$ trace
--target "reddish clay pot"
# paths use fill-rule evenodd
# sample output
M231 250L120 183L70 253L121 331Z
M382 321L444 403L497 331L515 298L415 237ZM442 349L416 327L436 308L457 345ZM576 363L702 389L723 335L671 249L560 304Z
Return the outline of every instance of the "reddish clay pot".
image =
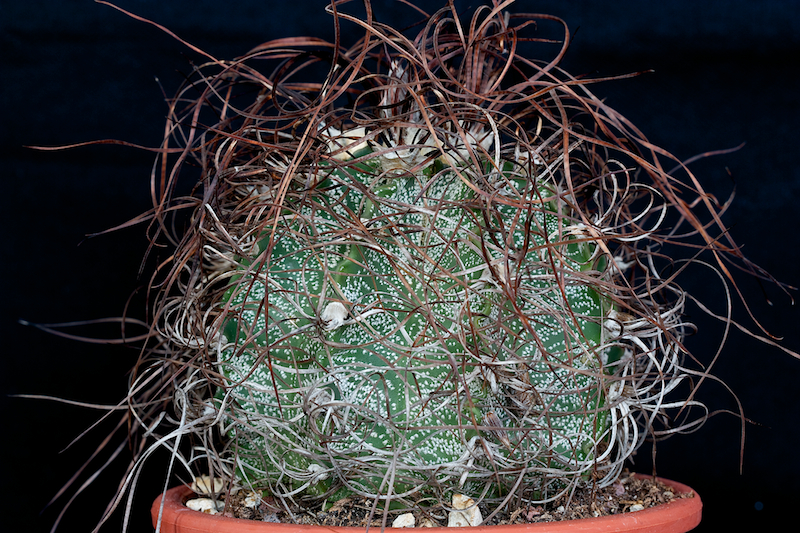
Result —
M467 528L425 528L426 533L582 533L596 532L681 533L693 530L701 521L702 500L690 487L670 480L659 479L671 487L676 494L693 493L694 497L678 499L670 503L634 512L588 519L543 523L514 525L482 526ZM160 533L352 533L363 532L365 528L351 527L335 527L272 523L231 518L218 515L210 515L188 509L183 503L193 492L187 487L182 486L171 489L156 499L150 510L155 528L163 495L164 505ZM380 528L371 528L377 532Z

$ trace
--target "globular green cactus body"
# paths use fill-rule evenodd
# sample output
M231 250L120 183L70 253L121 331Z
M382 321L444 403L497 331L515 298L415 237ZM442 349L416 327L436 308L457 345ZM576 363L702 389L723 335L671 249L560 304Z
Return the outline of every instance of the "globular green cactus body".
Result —
M518 164L485 162L479 170L443 157L402 166L366 149L343 161L334 159L309 170L297 192L290 188L277 219L268 219L255 256L240 258L236 282L218 305L227 312L219 367L231 386L224 397L233 422L229 427L242 477L257 486L320 495L337 488L369 494L399 494L423 486L454 489L500 471L513 485L521 466L579 470L592 459L609 423L601 409L605 396L603 376L610 364L601 323L612 307L586 280L602 261L592 241L569 235L566 228L576 224L552 180L527 175Z

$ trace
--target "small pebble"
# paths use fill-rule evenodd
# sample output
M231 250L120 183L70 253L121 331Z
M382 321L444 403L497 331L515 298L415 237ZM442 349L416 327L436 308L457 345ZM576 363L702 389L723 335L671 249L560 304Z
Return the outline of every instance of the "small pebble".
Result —
M452 502L453 510L449 512L448 519L448 527L459 527L476 526L482 522L483 520L480 510L473 499L460 494L454 494Z
M245 497L243 501L244 507L251 508L255 509L259 504L260 500L260 495L256 492L250 491Z
M404 513L395 518L393 522L391 527L396 528L411 528L415 527L415 516L411 513Z
M629 509L629 511L632 512L640 511L644 509L644 506L640 504L633 504Z
M213 478L207 475L203 475L195 478L191 485L192 491L199 495L201 494L206 495L217 494L223 491L224 483L221 478Z
M195 498L187 501L185 505L190 509L213 515L218 514L224 507L224 502L215 501L209 498Z

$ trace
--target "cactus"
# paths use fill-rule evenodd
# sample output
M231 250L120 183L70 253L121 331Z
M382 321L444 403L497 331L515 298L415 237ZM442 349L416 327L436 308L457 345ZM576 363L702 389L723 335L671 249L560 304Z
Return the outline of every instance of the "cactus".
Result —
M248 487L275 498L291 515L297 504L321 504L354 494L386 503L383 525L393 508L495 505L486 522L505 506L513 518L527 505L556 501L580 488L610 486L643 441L699 428L710 414L695 398L696 386L713 378L709 367L687 352L682 339L696 328L683 317L686 302L770 345L777 344L731 320L734 266L759 278L776 281L744 257L719 217L724 210L680 161L652 143L589 90L594 80L574 78L558 67L570 38L564 22L549 15L508 15L510 1L479 7L468 25L461 21L453 3L430 16L414 38L375 20L368 0L362 17L340 11L349 2L334 0L326 7L336 22L335 43L307 37L270 41L231 62L207 56L169 105L166 134L152 178L153 210L120 227L148 220L153 252L168 249L148 283L148 320L120 319L124 327L147 325L141 356L132 372L121 422L134 457L101 523L128 497L124 525L144 462L163 446L172 453L167 479L177 463L200 475L193 488L214 498ZM715 272L725 288L727 317L684 292L677 281L694 265ZM527 32L551 21L564 26L564 41L551 60L532 60L520 53L526 44L559 44ZM341 44L346 22L364 35L350 47ZM76 492L81 492L108 465L106 461ZM112 448L112 433L92 455ZM673 164L685 177L664 171Z
M609 345L602 324L614 307L593 281L608 274L608 262L596 243L580 233L578 216L565 200L564 184L537 157L493 160L494 136L474 123L465 137L413 123L398 129L393 140L382 146L363 128L342 133L330 127L318 132L330 155L296 176L278 212L266 221L249 254L236 257L236 280L216 305L225 308L220 370L227 380L220 399L235 412L227 434L235 442L240 474L255 487L280 481L285 489L326 496L333 486L368 495L413 493L434 487L454 489L489 478L511 488L522 466L539 475L523 481L531 487L542 486L538 467L563 474L588 472L608 440L609 415L603 406L619 350ZM403 91L390 85L383 92L404 98ZM461 145L461 149L436 150L439 144ZM392 74L389 84L402 84L402 74ZM400 144L397 139L420 139Z
M669 174L635 147L650 144L578 81L557 70L558 57L543 65L511 54L525 22L513 27L500 10L477 9L467 40L447 9L436 14L413 41L372 21L359 21L367 35L349 49L337 49L322 82L294 78L333 48L314 39L267 43L236 62L213 61L198 70L202 97L174 99L169 131L184 148L164 184L156 219L171 211L173 179L192 157L203 172L192 196L178 204L196 206L178 245L155 307L168 372L156 365L139 379L161 372L170 377L181 421L175 434L197 437L212 469L235 483L280 496L324 501L352 494L402 503L441 501L454 491L501 505L512 497L528 502L549 500L586 482L609 485L666 410L700 405L692 399L666 399L691 372L683 366L684 295L659 251L664 242L681 244L682 234L661 229L670 215L676 228L687 222L714 252L743 258L710 237ZM262 73L271 59L279 63L269 76ZM216 117L216 125L201 133L201 125ZM339 20L360 20L338 12Z

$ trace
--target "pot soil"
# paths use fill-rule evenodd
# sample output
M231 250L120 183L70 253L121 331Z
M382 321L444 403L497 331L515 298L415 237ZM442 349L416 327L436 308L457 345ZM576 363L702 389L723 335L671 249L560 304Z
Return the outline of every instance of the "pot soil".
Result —
M701 498L688 486L669 480L658 478L674 496L671 501L637 511L573 520L479 526L468 528L470 533L541 533L598 532L680 533L690 531L700 523L702 506ZM353 533L364 531L365 527L281 523L242 519L221 515L211 515L189 509L183 503L194 495L190 488L182 486L171 489L157 498L152 505L151 514L155 528L163 499L163 509L160 533ZM435 531L451 533L468 533L462 528L451 528L439 527ZM620 498L620 502L628 509L637 503L628 495ZM647 476L635 475L636 480L648 480ZM380 525L372 525L369 529L380 530Z

